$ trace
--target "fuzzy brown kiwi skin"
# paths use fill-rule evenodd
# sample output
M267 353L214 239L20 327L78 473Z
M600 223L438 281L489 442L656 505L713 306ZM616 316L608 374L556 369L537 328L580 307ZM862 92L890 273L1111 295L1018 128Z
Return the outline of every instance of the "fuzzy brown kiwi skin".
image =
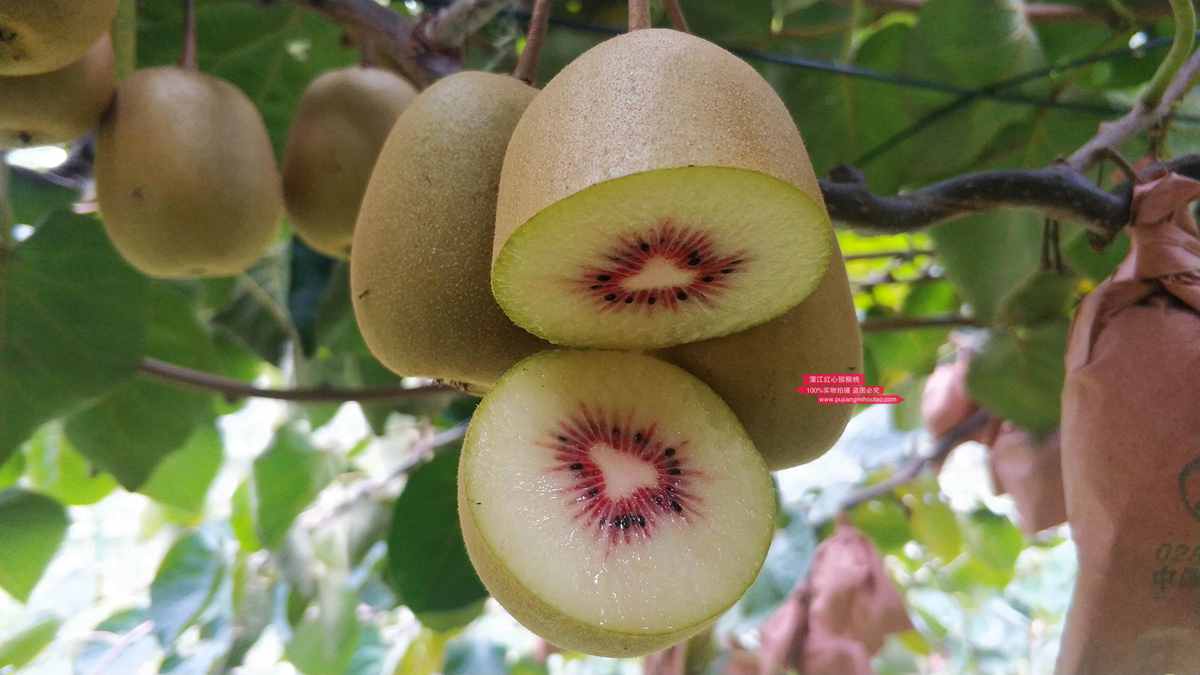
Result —
M495 258L516 230L543 209L577 192L610 179L658 169L692 166L721 166L754 170L793 184L819 204L822 198L804 143L787 108L767 82L749 65L709 41L673 30L651 29L630 32L593 48L552 80L515 129L501 179L493 254ZM720 86L721 96L690 88ZM597 149L604 149L603 161L597 160ZM666 63L669 68L648 65Z
M292 123L283 161L284 199L290 219L298 235L312 248L332 257L348 259L355 224L372 169L394 123L404 109L417 95L416 89L407 81L388 71L376 68L352 67L327 72L315 80L305 92Z
M397 373L459 382L474 390L488 387L514 362L549 345L513 325L497 306L490 290L490 246L500 168L513 128L537 91L509 76L467 71L440 80L414 100L399 117L377 161L355 229L351 262L351 289L356 319L368 347L380 362Z
M728 403L745 427L771 470L779 470L806 463L826 452L840 438L855 408L851 405L820 405L814 397L794 392L808 373L863 373L862 339L842 255L835 243L834 256L820 285L804 302L772 321L733 335L678 346L658 351L655 355L683 368L707 383Z
M114 55L109 35L103 35L82 58L64 68L46 74L15 77L0 77L0 150L68 142L80 137L98 125L103 114L111 102L115 91Z
M0 76L21 76L42 74L63 68L80 59L110 26L116 14L119 0L0 0Z
M100 207L107 232L115 247L135 267L152 277L175 278L226 276L244 272L264 253L276 236L283 212L279 175L272 147L260 113L241 91L225 81L197 72L173 67L142 69L119 85L115 102L98 130L95 170Z

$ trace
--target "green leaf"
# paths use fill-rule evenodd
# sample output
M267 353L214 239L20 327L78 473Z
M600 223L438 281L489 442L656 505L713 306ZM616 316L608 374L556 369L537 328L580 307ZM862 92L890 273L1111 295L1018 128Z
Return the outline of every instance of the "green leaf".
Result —
M224 568L218 545L202 532L195 532L182 537L169 549L150 586L151 603L148 613L160 644L167 646L172 644L186 628L196 621L215 593L222 576Z
M124 385L92 407L74 415L67 421L66 432L79 451L110 472L129 490L136 490L147 480L161 461L188 441L197 425L213 417L214 396L145 380L138 380ZM209 332L200 322L188 297L175 288L157 283L151 286L148 298L150 313L146 349L147 355L184 366L208 371L214 367L216 359Z
M143 672L148 663L159 658L160 650L153 636L152 624L145 609L136 608L118 611L95 627L90 637L85 640L75 659L75 673L136 673Z
M984 322L992 321L1004 298L1023 280L1039 268L1040 262L1042 219L1028 212L1006 210L960 218L931 228L930 233L936 245L939 260L945 268L947 277L958 287L963 297L970 305L974 316ZM986 260L981 258L981 252L985 252Z
M1096 282L1103 280L1111 274L1128 253L1130 244L1129 238L1123 233L1101 251L1095 251L1088 240L1087 233L1083 228L1078 228L1075 232L1065 237L1061 248L1063 259L1072 270Z
M426 628L421 630L417 637L409 644L401 661L392 675L435 675L442 672L442 666L445 659L446 646L453 634L436 632Z
M197 428L184 446L167 456L157 467L139 491L158 502L181 510L190 514L199 514L203 512L207 493L220 468L223 458L223 443L220 435L214 426L206 424Z
M240 665L245 655L258 640L265 629L269 626L274 614L273 580L267 577L262 570L266 563L253 559L244 551L238 554L232 573L231 606L234 638L234 642L229 651L227 666L232 667Z
M388 656L389 646L385 641L378 627L373 624L365 624L360 627L360 633L355 651L349 665L346 670L346 675L379 675Z
M898 551L914 537L906 510L895 500L885 498L872 500L856 507L850 511L849 516L853 525L869 537L881 551L888 552Z
M792 518L786 527L777 531L761 571L755 581L730 613L731 620L740 625L755 626L763 620L784 601L800 580L806 576L817 545L816 534L804 515L791 514Z
M25 453L28 464L28 476L31 486L67 505L90 505L99 501L116 489L117 483L112 475L95 469L74 447L62 432L60 425L52 424L43 427L26 446Z
M316 616L308 615L296 630L286 648L286 658L302 672L308 675L327 675L346 672L352 662L361 634L359 623L356 615L357 595L351 587L329 583L321 589Z
M0 493L0 558L0 587L22 603L27 602L32 592L64 540L69 522L68 514L62 504L45 496L18 488L11 488Z
M906 502L912 511L911 524L915 539L920 543L934 556L946 563L950 562L960 554L963 548L963 534L954 511L945 503L941 501L936 493L929 492L922 495L915 495Z
M999 311L997 319L1002 324L1012 326L1030 326L1050 321L1069 318L1069 308L1073 304L1077 279L1072 275L1039 270L1014 289L1004 300Z
M1026 543L1019 529L1008 518L984 509L977 509L967 518L965 531L968 548L974 557L995 570L1010 575L1015 571L1017 560Z
M388 578L401 599L419 618L425 613L442 613L471 607L487 597L487 591L479 580L467 555L458 520L456 492L457 469L460 451L440 451L434 459L415 470L395 504L388 540Z
M6 462L0 465L0 491L2 491L18 482L27 468L24 454L17 453L12 455Z
M505 658L506 650L501 644L463 637L450 642L446 648L444 675L509 675Z
M43 421L67 413L110 390L134 374L144 345L144 306L145 279L122 261L94 219L58 212L32 236L14 249L6 263L0 261L0 373L0 462L4 462Z
M967 380L968 390L972 397L992 413L1036 433L1048 433L1058 426L1060 414L1060 395L1065 378L1064 361L1069 324L1065 319L1022 330L994 333L971 362Z
M258 537L254 517L254 504L251 481L247 480L239 485L233 494L232 501L231 528L242 551L250 552L262 549L262 544Z
M271 446L254 461L253 469L256 531L259 539L267 548L274 549L280 545L296 517L307 507L333 478L336 472L335 458L313 447L305 435L286 427L278 430Z
M280 247L262 258L244 275L238 278L231 301L212 319L215 325L235 338L261 358L271 363L279 363L282 359L285 347L289 339L288 320L286 312L286 295L289 282L288 249Z
M0 670L10 666L18 670L32 661L48 646L54 641L62 622L58 617L43 617L8 637L0 643Z
M10 172L11 177L9 191L13 222L19 224L38 225L48 216L55 211L68 209L78 196L74 190L56 185L48 181L36 178L24 172L14 171Z

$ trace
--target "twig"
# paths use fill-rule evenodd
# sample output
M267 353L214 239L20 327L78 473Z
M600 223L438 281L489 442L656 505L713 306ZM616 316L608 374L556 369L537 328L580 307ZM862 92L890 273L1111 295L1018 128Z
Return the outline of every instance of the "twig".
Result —
M1125 140L1159 123L1170 115L1178 102L1186 95L1200 74L1200 52L1197 52L1177 71L1156 106L1150 106L1141 101L1126 115L1114 121L1100 124L1098 133L1068 158L1067 164L1076 170L1082 172L1092 165L1100 156L1101 151L1106 148L1118 148Z
M182 68L190 70L197 70L197 33L195 0L183 0L184 6L184 35L182 52L179 63Z
M929 465L943 460L953 449L967 440L975 433L984 427L991 418L990 414L984 410L979 410L937 439L933 449L929 454L919 457L897 470L890 476L879 483L869 486L850 495L841 503L838 512L844 513L862 504L889 494L899 487L907 484L918 478Z
M261 388L234 379L195 370L151 358L145 358L137 368L141 374L178 386L220 393L229 398L256 397L297 402L394 401L417 398L454 391L445 385L430 385L408 388L398 386L390 387L355 389L324 388L274 389Z
M536 72L552 8L552 0L535 0L524 48L514 71L513 75L527 84L533 85L536 78Z
M90 671L90 675L106 675L108 667L118 659L129 646L151 633L154 627L154 622L150 620L145 620L123 635L107 650L94 668Z
M685 32L691 32L685 15L681 5L682 0L663 0L663 3L668 13L672 25L675 30Z
M628 28L630 32L637 30L650 28L652 24L650 9L649 4L649 0L628 0Z
M468 37L478 31L498 14L512 5L515 0L459 0L442 9L427 22L422 38L428 44L440 47L456 48L462 46Z
M358 484L353 492L315 521L312 527L317 528L329 525L338 517L349 511L364 500L386 498L392 485L401 478L419 466L431 460L441 451L464 437L468 426L467 421L450 428L425 437L417 441L409 450L407 459L396 467L386 476L378 480L365 480Z
M860 261L877 259L892 258L903 261L906 260L911 260L919 256L932 255L935 251L927 249L906 249L908 250L885 251L856 254L852 254L844 256L844 260L848 262L853 261Z
M1192 0L1170 0L1174 21L1174 39L1170 49L1159 66L1141 98L1146 107L1153 108L1157 106L1170 83L1180 68L1184 65L1191 54L1195 39L1196 18Z
M865 320L859 324L863 333L910 330L950 327L978 327L984 325L977 320L970 317L955 315L935 317L903 317L872 319Z

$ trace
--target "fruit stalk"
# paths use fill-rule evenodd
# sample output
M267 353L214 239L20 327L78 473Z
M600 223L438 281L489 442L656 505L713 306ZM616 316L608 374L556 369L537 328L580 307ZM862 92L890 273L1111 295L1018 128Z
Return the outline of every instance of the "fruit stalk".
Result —
M679 31L686 32L691 32L681 5L682 0L664 0L664 6L670 18L673 28Z
M533 7L525 45L512 76L532 86L535 80L537 67L551 12L551 0L535 0Z
M186 69L193 70L197 69L197 34L195 4L195 0L183 0L184 6L184 40L183 49L180 60L180 66Z
M628 30L631 32L637 30L650 28L652 24L649 4L649 0L629 0L628 5Z
M1192 0L1170 0L1174 19L1175 34L1171 47L1142 97L1141 103L1148 109L1154 109L1161 100L1164 93L1178 70L1186 63L1194 44L1196 24L1196 17Z
M136 69L137 55L137 0L120 0L117 14L113 21L111 30L112 42L115 55L115 74L118 82L125 79Z

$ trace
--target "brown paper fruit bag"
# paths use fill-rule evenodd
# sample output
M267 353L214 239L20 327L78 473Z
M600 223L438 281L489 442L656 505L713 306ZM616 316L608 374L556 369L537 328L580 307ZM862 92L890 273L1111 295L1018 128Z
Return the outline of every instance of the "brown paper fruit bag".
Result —
M1002 424L989 452L988 459L997 494L1009 493L1014 499L1018 513L1018 523L1022 531L1030 535L1066 522L1067 518L1061 458L1060 434L1056 431L1041 439L1007 421Z
M1059 675L1200 674L1200 233L1187 205L1200 196L1200 183L1171 173L1135 188L1130 252L1115 273L1082 301L1073 323L1067 357L1061 433L1067 509L1078 551L1080 568L1057 667Z

